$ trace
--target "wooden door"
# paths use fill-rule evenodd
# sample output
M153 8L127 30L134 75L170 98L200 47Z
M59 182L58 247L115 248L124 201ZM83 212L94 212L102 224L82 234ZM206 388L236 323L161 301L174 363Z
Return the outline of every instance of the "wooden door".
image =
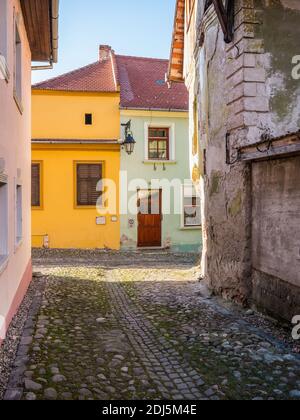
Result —
M162 190L139 190L138 193L138 247L161 247L162 243Z

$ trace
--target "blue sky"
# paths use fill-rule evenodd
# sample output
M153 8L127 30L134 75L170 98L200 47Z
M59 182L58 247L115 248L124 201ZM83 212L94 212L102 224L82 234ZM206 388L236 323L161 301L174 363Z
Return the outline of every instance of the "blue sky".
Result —
M98 45L103 44L110 44L117 54L121 54L163 58L168 58L170 49L175 5L175 0L60 0L60 16L59 63L55 65L54 71L33 71L33 83L44 80L96 61L98 54Z

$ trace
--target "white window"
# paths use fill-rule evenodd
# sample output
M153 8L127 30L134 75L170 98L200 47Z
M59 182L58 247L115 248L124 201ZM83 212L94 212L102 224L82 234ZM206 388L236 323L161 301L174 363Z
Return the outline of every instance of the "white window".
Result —
M7 0L0 0L0 79L4 79L8 81L9 77L9 74L7 64Z
M8 186L6 182L1 179L3 178L1 175L0 182L0 218L1 222L0 225L0 268L6 260L8 256Z
M14 96L18 106L20 109L20 111L22 111L21 107L22 101L22 44L19 30L18 25L16 19L15 26L15 35L14 58Z
M15 239L16 245L19 245L22 240L22 233L23 229L22 222L22 186L17 184L16 187L16 232Z
M197 228L201 227L201 206L200 197L197 193L193 185L183 185L183 204L182 227L185 228Z
M144 131L145 133L145 161L163 162L170 161L175 161L175 124L165 123L161 122L157 124L155 123L145 123Z

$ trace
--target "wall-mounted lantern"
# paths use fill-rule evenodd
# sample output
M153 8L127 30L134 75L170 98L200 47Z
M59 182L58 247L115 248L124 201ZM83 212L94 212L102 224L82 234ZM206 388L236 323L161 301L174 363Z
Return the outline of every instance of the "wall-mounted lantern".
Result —
M134 152L134 149L136 142L134 139L131 129L131 120L125 124L121 124L124 128L125 126L125 139L123 143L122 144L124 147L127 154L130 155Z

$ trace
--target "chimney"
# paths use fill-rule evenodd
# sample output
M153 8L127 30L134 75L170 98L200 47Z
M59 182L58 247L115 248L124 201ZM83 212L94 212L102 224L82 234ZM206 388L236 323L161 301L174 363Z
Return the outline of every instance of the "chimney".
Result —
M108 45L100 45L99 50L99 61L105 61L109 59L112 50L110 46Z

